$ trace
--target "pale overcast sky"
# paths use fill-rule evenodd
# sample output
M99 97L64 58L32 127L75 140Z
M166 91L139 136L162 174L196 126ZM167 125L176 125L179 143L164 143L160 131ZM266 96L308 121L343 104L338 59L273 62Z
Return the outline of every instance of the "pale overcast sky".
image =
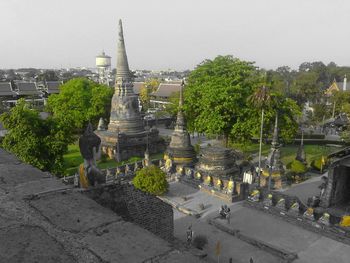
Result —
M226 55L231 54L241 59L255 61L257 66L270 69L283 65L288 65L296 69L303 61L322 61L326 63L333 61L340 65L350 65L350 0L0 0L0 33L0 68L36 67L41 68L80 67L94 67L95 56L103 50L111 56L115 65L115 59L118 18L123 20L124 34L129 61L130 69L191 69L206 58L211 59L218 55Z

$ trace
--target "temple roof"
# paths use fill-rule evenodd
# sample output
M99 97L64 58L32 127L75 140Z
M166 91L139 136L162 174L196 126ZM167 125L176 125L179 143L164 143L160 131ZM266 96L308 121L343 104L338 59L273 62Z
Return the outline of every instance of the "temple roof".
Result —
M17 94L12 90L12 87L11 82L0 82L0 96L13 96Z
M151 95L157 97L162 97L166 98L170 97L171 94L175 92L179 92L181 88L181 84L180 82L178 83L160 83L159 87L158 87L157 91L154 92L149 95Z
M17 82L16 85L18 90L18 94L21 95L39 95L42 93L37 90L36 83L32 82Z
M332 95L333 92L338 91L343 91L343 88L344 82L337 82L334 80L330 86L325 90L325 95L329 95L328 96ZM346 91L349 91L350 89L350 81L346 82Z
M62 85L62 81L47 81L45 87L48 94L58 94L59 92L59 86Z
M133 85L133 89L134 93L138 95L139 93L140 95L140 89L144 86L144 82L134 82Z

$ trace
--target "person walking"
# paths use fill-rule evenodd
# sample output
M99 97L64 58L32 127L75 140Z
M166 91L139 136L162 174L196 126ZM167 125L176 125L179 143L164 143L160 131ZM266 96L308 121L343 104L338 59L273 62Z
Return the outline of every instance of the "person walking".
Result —
M187 242L188 246L190 246L192 242L193 236L192 225L190 225L187 230L186 232Z

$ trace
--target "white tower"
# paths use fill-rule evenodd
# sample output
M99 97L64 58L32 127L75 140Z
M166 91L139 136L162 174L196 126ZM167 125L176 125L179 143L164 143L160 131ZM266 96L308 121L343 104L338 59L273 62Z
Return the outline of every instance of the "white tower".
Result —
M109 85L109 75L111 71L111 57L105 54L104 50L101 55L96 56L96 65L99 76L99 83L107 85Z

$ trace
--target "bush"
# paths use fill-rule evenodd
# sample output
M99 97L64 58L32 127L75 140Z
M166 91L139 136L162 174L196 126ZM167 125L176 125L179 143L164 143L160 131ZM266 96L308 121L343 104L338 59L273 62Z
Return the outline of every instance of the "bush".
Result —
M208 242L207 237L204 235L199 235L194 238L193 243L194 247L195 247L202 250L204 247Z
M101 153L101 155L100 162L103 163L107 162L108 158L108 157L105 153Z
M311 167L312 167L317 170L320 171L321 171L322 156L321 158L314 160L311 162ZM324 162L322 166L322 170L325 170L328 161L326 157L323 157L324 161Z
M149 193L156 195L161 195L165 193L168 189L168 183L166 180L166 174L159 168L153 165L146 167L136 172L136 175L133 180L133 183L135 187L136 188Z
M294 160L288 164L287 167L293 174L297 174L297 175L306 173L307 169L306 165L298 160Z

